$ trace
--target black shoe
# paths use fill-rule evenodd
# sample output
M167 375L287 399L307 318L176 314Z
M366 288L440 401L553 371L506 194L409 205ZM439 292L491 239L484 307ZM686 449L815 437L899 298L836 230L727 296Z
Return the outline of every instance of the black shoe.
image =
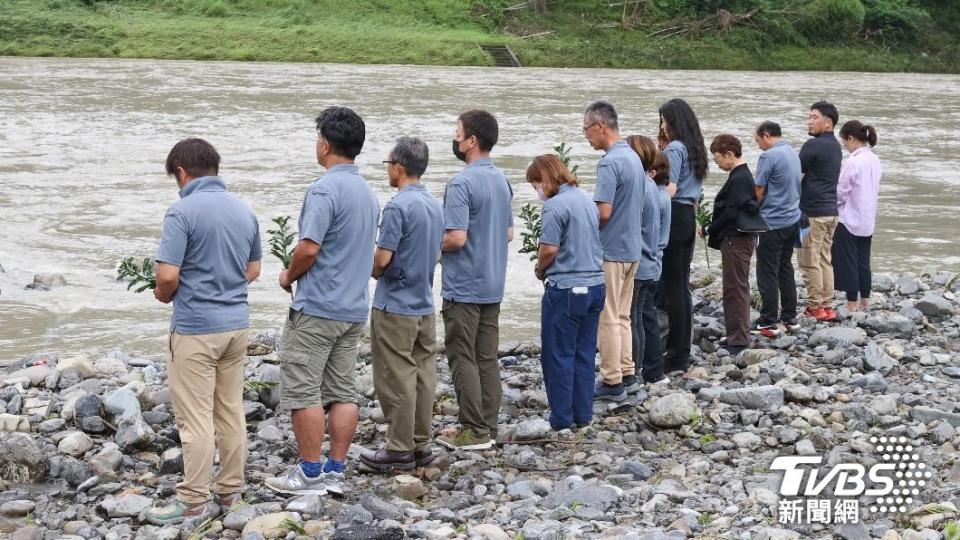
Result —
M629 375L627 376L623 376L622 380L622 384L627 394L634 394L639 391L639 387L636 375Z
M611 385L602 382L596 386L594 394L594 401L606 401L621 402L627 399L628 395L622 383L621 384Z
M406 470L415 468L417 465L414 456L414 452L402 452L389 450L385 448L381 448L375 451L366 450L361 453L361 459L363 463L375 469L383 471L396 470Z
M689 368L691 364L687 358L682 360L674 358L666 359L664 365L664 373L670 373L678 371L685 373Z
M416 451L413 454L416 467L423 467L428 465L436 459L436 455L428 448L424 448L424 449Z

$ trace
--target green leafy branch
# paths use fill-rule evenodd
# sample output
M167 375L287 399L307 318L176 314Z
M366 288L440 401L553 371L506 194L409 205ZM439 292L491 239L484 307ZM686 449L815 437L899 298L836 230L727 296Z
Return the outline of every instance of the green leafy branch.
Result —
M148 258L144 258L140 264L135 263L134 257L127 257L120 262L117 272L117 280L131 279L127 289L130 290L136 287L135 292L140 293L148 289L155 289L156 285L155 268L152 260Z
M268 243L271 253L276 257L281 260L284 269L289 269L292 257L295 235L291 230L289 223L291 216L277 216L271 221L277 225L277 229L268 230L269 238Z
M521 244L520 253L528 253L531 261L538 259L539 245L539 240L542 230L542 214L533 204L527 203L521 207L520 217L524 222L526 231L521 234ZM557 153L559 158L575 177L577 175L578 165L571 165L571 159L570 154L572 147L563 142L554 145L553 150Z
M713 219L712 204L709 202L704 200L704 195L702 191L696 207L696 218L701 230L707 230ZM710 268L709 253L707 246L707 240L705 236L703 238L705 255L708 268Z

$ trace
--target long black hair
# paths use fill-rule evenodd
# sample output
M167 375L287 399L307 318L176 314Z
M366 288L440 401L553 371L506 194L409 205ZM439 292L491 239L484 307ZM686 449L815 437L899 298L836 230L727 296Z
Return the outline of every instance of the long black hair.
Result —
M843 125L840 131L840 137L844 139L851 137L872 147L876 146L877 142L877 132L873 126L863 124L857 120L850 120Z
M668 137L671 141L675 140L683 143L687 150L690 164L697 180L702 183L706 177L708 169L708 160L706 147L697 117L687 102L679 98L670 100L662 105L659 110L660 118L665 121L669 129Z

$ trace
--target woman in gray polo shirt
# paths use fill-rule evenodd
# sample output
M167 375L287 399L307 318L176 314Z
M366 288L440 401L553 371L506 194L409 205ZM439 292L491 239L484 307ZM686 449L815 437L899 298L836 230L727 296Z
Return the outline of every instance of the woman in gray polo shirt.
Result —
M555 155L540 155L527 168L526 176L544 202L538 260L535 271L538 278L546 282L541 314L542 366L546 391L551 410L549 422L555 430L588 425L593 418L594 368L599 317L604 305L605 297L602 250L599 233L599 217L597 208L588 195L579 189L578 181Z

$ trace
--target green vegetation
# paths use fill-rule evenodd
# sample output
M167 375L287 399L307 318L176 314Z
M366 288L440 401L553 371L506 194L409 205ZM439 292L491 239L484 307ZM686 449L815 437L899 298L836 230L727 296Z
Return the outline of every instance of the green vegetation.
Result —
M5 0L0 3L0 55L185 59L472 65L492 65L492 60L479 45L508 44L525 66L838 70L960 72L960 5L944 0L493 0L356 0L349 2L329 0Z
M130 280L127 289L130 290L136 287L135 292L139 293L148 289L152 290L156 288L156 279L153 261L148 258L143 258L139 265L134 261L134 257L127 257L121 261L118 267L118 273L117 280L120 281L126 279Z
M267 231L269 236L268 243L271 253L282 262L284 270L290 267L295 240L295 233L291 232L289 224L290 216L277 216L271 221L278 227Z

